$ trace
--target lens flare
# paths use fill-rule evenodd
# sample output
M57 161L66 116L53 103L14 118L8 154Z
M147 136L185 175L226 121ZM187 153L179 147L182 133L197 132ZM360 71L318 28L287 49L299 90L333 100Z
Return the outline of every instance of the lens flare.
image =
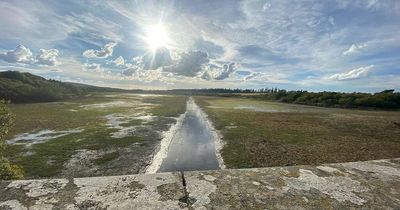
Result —
M168 47L170 40L167 31L162 23L160 21L160 23L148 27L145 32L146 32L145 40L151 50L154 51L161 47Z

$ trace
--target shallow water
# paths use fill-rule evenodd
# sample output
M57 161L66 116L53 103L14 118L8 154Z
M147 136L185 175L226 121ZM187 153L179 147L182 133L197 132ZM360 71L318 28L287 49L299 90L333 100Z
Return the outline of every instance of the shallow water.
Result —
M42 143L48 140L54 139L65 136L70 134L79 133L83 131L83 129L80 129L76 128L78 129L63 130L59 131L51 130L45 129L47 130L42 130L30 133L24 133L16 136L12 139L6 141L7 144L25 145L28 146L35 144Z
M208 170L219 169L219 165L216 154L215 143L215 135L213 135L213 131L206 122L203 115L200 114L199 107L190 99L187 104L187 111L183 119L182 125L176 132L172 139L168 149L167 155L163 160L158 172L182 171L203 170Z
M153 121L156 117L151 115L147 115L147 113L143 112L139 112L134 114L128 115L116 114L112 114L105 116L105 117L108 121L106 125L109 129L110 128L118 130L110 133L112 138L122 138L130 136L132 136L135 134L139 134L134 131L136 131L149 126L147 126L143 125L144 122L149 122ZM139 125L126 126L122 126L122 124L131 122L133 120L139 120L143 123Z
M114 101L112 102L106 102L102 103L88 104L82 105L79 107L86 109L106 108L117 107L126 107L131 106L131 104L124 101Z

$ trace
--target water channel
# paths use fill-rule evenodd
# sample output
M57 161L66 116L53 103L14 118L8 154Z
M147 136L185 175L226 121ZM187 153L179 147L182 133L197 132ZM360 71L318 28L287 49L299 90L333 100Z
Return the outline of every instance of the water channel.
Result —
M216 138L215 132L210 123L208 123L206 118L202 111L197 105L191 97L187 102L187 109L183 119L181 127L177 129L169 145L166 157L163 160L157 172L185 171L202 170L211 170L220 168L216 152L215 142Z

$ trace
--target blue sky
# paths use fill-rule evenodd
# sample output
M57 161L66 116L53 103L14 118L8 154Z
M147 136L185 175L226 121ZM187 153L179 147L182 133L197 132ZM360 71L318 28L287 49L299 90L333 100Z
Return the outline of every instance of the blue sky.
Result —
M70 1L0 0L0 70L16 70L29 72L54 79L123 88L163 89L180 88L210 88L215 87L238 88L257 88L272 87L318 91L325 90L351 92L356 91L373 92L400 87L400 1L396 0L292 0L234 1L230 0L208 1L201 0L189 1L110 1L80 0Z

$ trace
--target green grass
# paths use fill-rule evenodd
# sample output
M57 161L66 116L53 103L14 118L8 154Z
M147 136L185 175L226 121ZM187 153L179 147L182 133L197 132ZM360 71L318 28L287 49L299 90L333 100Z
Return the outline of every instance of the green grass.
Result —
M324 163L354 161L400 157L400 128L396 124L400 118L400 112L350 110L344 109L324 108L283 104L271 102L266 103L251 99L212 97L196 97L196 102L205 109L218 130L222 132L224 141L227 143L221 152L227 166L231 168L237 168L258 167ZM233 107L244 104L256 106L262 108L275 109L278 105L280 109L286 112L258 112L250 110L238 110Z
M9 145L7 155L14 163L19 165L24 169L26 177L47 177L58 176L62 171L64 163L69 160L76 150L83 149L91 150L112 149L124 148L134 143L143 141L143 139L135 136L116 139L117 138L111 138L109 134L112 130L99 127L90 129L78 134L73 134L50 140L45 143L35 144L29 148L19 145ZM20 155L28 151L33 152L33 155L25 156Z
M117 151L115 152L107 153L102 156L103 157L97 158L94 162L95 164L100 165L106 163L115 159L119 157L119 153Z
M120 126L127 127L135 126L140 125L143 123L143 120L130 120L129 122L121 123Z
M28 132L33 130L46 128L48 129L59 130L84 126L95 124L102 124L105 120L100 118L110 113L121 113L128 112L130 108L128 107L114 107L99 109L82 109L80 105L99 103L112 102L112 99L96 97L91 99L76 100L69 102L34 103L30 104L14 104L10 106L11 110L16 116L15 126L11 130L9 136L10 137L16 134ZM78 110L76 111L69 111L71 110Z
M156 106L149 110L152 114L156 116L171 117L177 117L181 114L185 112L186 108L186 103L187 97L185 96L177 96L173 95L175 96L155 97L150 97L145 99L144 102L149 103L159 104L159 106Z
M71 134L27 147L20 145L8 145L6 155L12 163L20 165L23 169L27 178L51 177L60 176L65 164L77 150L85 149L90 150L116 150L118 153L111 153L99 158L94 162L97 164L102 164L117 157L119 150L127 147L134 143L141 142L139 149L143 146L149 145L144 138L137 136L133 136L122 138L112 138L110 133L118 131L115 128L106 128L106 115L118 113L124 115L130 115L144 110L134 109L143 103L153 103L150 109L144 111L157 116L177 116L185 111L185 97L178 96L156 97L128 97L121 95L115 95L118 97L105 97L104 94L96 94L77 100L73 100L66 102L42 103L23 104L11 105L11 110L16 116L16 122L7 139L11 139L14 135L28 132L32 132L47 129L53 130L84 129L84 132ZM133 105L125 107L114 107L87 109L80 107L82 105L110 102L123 100ZM147 123L157 130L165 130L171 122L173 124L173 119L162 117L154 122ZM124 127L134 126L143 124L143 120L133 120L120 124ZM28 151L31 155L25 155ZM77 111L69 111L72 109Z

